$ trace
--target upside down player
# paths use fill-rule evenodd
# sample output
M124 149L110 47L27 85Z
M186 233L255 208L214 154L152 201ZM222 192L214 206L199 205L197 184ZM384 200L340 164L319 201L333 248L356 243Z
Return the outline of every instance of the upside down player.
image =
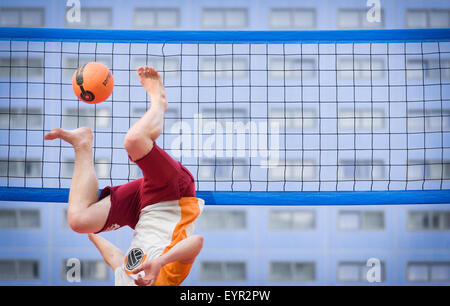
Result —
M75 153L74 171L70 190L68 208L68 222L72 229L79 233L88 233L90 239L98 249L106 262L115 271L115 285L179 285L188 275L191 267L203 244L202 236L192 235L195 220L203 209L203 200L195 197L195 185L193 177L186 168L172 158L158 146L155 141L162 132L165 111L168 105L160 75L155 69L146 66L138 68L138 75L151 100L151 107L128 131L124 141L124 146L129 156L142 170L143 177L123 185L104 188L98 198L98 184L94 166L92 153L93 135L89 128L84 127L71 131L55 128L45 135L45 140L62 139L73 145ZM126 225L135 230L131 245L126 255L104 238L94 234L119 228Z

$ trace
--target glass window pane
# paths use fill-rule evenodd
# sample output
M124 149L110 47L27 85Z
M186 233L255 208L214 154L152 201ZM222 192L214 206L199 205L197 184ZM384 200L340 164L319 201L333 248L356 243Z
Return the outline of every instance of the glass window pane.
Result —
M201 267L200 274L200 278L205 281L218 281L223 280L223 275L222 264L219 262L202 262Z
M424 230L429 229L428 213L426 212L417 211L413 212L409 212L408 214L408 218L407 222L408 230Z
M427 264L414 263L409 265L407 271L407 276L408 281L413 282L424 282L428 281L428 272L429 268Z
M108 277L108 268L104 262L102 261L82 261L81 264L81 278L84 280L106 280Z
M429 13L430 27L433 28L448 28L449 26L450 17L449 16L449 12L444 10L445 11L432 11Z
M0 280L13 280L17 278L16 272L16 268L15 261L13 260L0 260Z
M161 10L157 11L157 26L163 28L173 28L178 27L179 23L179 16L178 11L174 9L175 10L164 9L166 10Z
M22 11L21 20L21 25L25 27L40 27L44 26L44 11L40 9L26 9Z
M298 211L300 212L295 212L293 215L293 229L298 230L307 230L314 229L315 225L315 215L314 211Z
M34 261L22 260L18 262L18 279L23 280L32 280L39 279L39 261Z
M340 263L338 269L338 280L342 282L358 282L360 279L360 275L361 265L358 263Z
M359 212L343 211L339 212L338 228L341 230L358 230L360 229L361 217Z
M294 275L293 279L294 281L305 282L310 282L315 280L315 267L314 263L295 263L294 266Z
M269 229L272 230L291 230L292 228L292 212L286 211L270 211L269 214Z
M442 229L446 230L450 230L450 212L441 212L442 220Z
M363 221L362 228L365 230L380 230L384 229L384 213L382 212L364 212L363 217Z
M291 14L290 10L271 10L269 19L269 23L271 27L276 28L286 28L291 27Z
M1 209L0 212L0 229L15 228L17 228L18 224L16 215L16 211L11 209Z
M270 265L270 277L271 281L291 281L293 276L292 274L291 263L287 262L271 262Z
M105 28L111 26L112 22L112 14L111 10L107 9L94 9L89 11L89 22L88 26L94 28Z
M156 14L153 10L145 9L136 9L135 8L133 21L136 28L150 28L155 26L156 24Z
M300 28L306 28L310 29L315 27L315 11L309 10L296 10L294 11L293 12L293 27Z
M245 281L246 279L246 267L245 263L241 262L227 262L229 263L225 263L225 268L226 278L227 280L238 281Z
M338 13L338 27L341 28L358 28L360 25L359 16L359 12L354 10L340 10Z
M233 229L238 230L246 229L246 212L244 211L230 211L232 212L227 212L226 217L226 229L233 230Z
M427 26L427 15L426 11L408 11L406 14L406 26L410 28L426 28Z
M221 10L203 10L202 17L202 27L207 28L221 28L225 27L225 11Z
M39 228L40 226L40 211L38 210L33 210L29 209L27 210L19 210L19 227L22 228Z
M247 27L247 11L244 9L240 9L238 10L230 10L226 12L225 17L225 23L226 27L233 28L243 28Z
M3 7L0 11L0 25L3 26L20 26L20 11L17 9L3 9Z
M450 264L448 263L433 263L431 266L431 281L436 282L446 282L450 281Z

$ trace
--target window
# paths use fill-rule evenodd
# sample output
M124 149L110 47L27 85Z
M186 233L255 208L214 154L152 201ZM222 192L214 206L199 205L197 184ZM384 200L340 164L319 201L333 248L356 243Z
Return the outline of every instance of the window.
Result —
M81 7L80 22L72 22L68 23L64 15L66 21L66 27L77 28L93 28L95 29L108 28L112 26L112 8L89 8Z
M375 160L371 161L370 159L364 160L360 159L355 161L350 159L343 159L339 161L339 179L344 180L381 180L385 179L386 175L386 166L384 160Z
M134 16L133 20L135 28L143 29L147 28L158 29L162 29L175 28L179 27L180 23L179 8L134 8Z
M108 267L104 261L94 260L80 260L80 277L82 281L104 281L108 280L109 276L108 271ZM62 260L62 280L67 280L67 273L72 266L67 266L67 260Z
M246 230L247 226L247 214L245 210L209 210L204 212L200 218L199 225L200 230L219 230L223 231L242 230Z
M89 108L64 108L62 115L62 127L66 129L74 129L79 127L86 126L91 127L93 130L98 129L106 129L110 128L111 122L111 110L100 106L95 109Z
M18 79L25 80L29 80L38 79L42 80L43 76L44 69L44 62L43 58L35 57L28 57L30 58L16 56L12 55L11 59L9 56L5 57L4 56L0 57L0 78L4 78L12 80Z
M316 278L315 266L315 262L270 262L270 281L275 282L314 282Z
M450 262L409 262L407 265L407 282L450 282Z
M382 130L385 126L385 121L386 115L384 109L361 109L339 108L338 111L338 128L342 130L361 131Z
M244 57L236 56L230 57L232 56L223 57L205 56L200 58L199 67L200 73L200 77L207 79L222 78L248 78L248 72L249 68L248 63L248 59Z
M318 167L314 160L309 159L301 160L289 159L285 161L280 160L277 165L270 166L269 171L269 180L274 181L310 181L316 179L318 171Z
M109 159L107 158L96 157L94 162L95 170L96 174L99 179L103 179L110 178L110 173L111 163ZM61 163L61 178L71 178L73 177L74 165L74 160L69 158L65 158Z
M269 77L273 78L284 79L282 78L291 79L309 79L313 78L316 74L317 70L316 60L311 58L306 58L306 56L301 57L292 57L270 56L268 64Z
M291 107L287 108L269 108L269 124L278 123L280 129L284 129L286 124L286 129L295 131L297 132L308 129L313 129L317 126L318 122L317 113L316 109L307 107L301 108L294 108Z
M5 27L43 27L45 24L45 12L44 8L0 8L0 26Z
M97 55L92 54L90 55L82 55L82 54L74 56L75 55L67 54L68 55L63 54L63 68L62 66L63 74L63 78L71 82L74 72L81 66L90 62L94 61L99 62L103 64L108 67L112 67L112 55L97 54Z
M384 212L380 211L347 211L339 211L338 216L338 226L339 230L344 231L363 231L380 230L384 230L385 226Z
M344 55L342 56L338 56L337 67L337 75L338 79L349 80L362 80L379 79L385 77L385 71L387 70L386 63L383 59L371 58L370 57L364 58Z
M406 27L411 28L446 28L450 27L450 10L443 9L435 10L410 9L406 11Z
M206 8L208 9L203 9L201 23L202 21L202 28L209 29L231 29L248 28L248 16L247 9L245 8L226 9L222 8Z
M367 17L368 11L364 9L339 9L337 19L337 26L342 29L357 29L384 28L384 12L385 11L381 10L381 22L369 22Z
M427 131L440 132L444 130L449 132L450 128L450 109L429 109L425 110L425 115L423 109L408 109L408 114L407 118L408 122L408 132L422 132Z
M171 57L154 56L131 55L130 69L135 71L139 66L143 66L148 65L153 67L159 71L164 74L165 79L179 78L181 68L180 57L170 56ZM136 78L136 83L138 79L137 74L133 72L131 75L131 79Z
M409 211L407 217L407 229L411 231L436 230L450 230L450 211Z
M367 273L371 267L368 267L365 262L355 262L350 261L346 262L339 262L338 265L337 278L339 282L368 282L367 277ZM385 263L381 261L381 281L385 283Z
M305 210L296 211L282 210L273 210L269 212L269 229L273 231L298 231L311 230L315 229L315 211Z
M426 160L425 162L422 160L408 160L408 180L426 180L424 179L433 180L443 180L450 179L450 161L445 159L443 163L439 160Z
M38 280L40 277L40 265L38 260L16 260L0 259L0 281L13 280Z
M10 107L12 108L4 107L0 107L0 128L7 129L23 129L32 130L36 129L41 130L43 127L43 111L41 108L33 107Z
M312 29L316 27L316 11L313 9L279 8L275 8L270 10L269 19L269 27L276 29Z
M133 106L131 109L131 113L130 117L131 119L130 126L131 126L139 120L149 109L146 105L142 104L142 106ZM175 108L168 108L166 112L165 113L165 118L168 119L176 119L180 118L181 120L179 113L179 109Z
M235 179L243 179L248 178L249 168L247 159L241 158L219 158L215 159L203 158L200 161L198 173L198 179L208 181L231 181Z
M0 209L0 229L35 229L40 228L40 211L37 209Z
M200 281L245 281L247 280L246 262L229 262L207 261L203 261L200 265Z
M42 163L40 160L28 159L27 161L10 159L9 161L0 161L0 169L3 170L0 176L7 176L13 178L21 178L25 177L30 178L34 177L40 178L42 175Z
M223 131L226 132L232 127L234 129L230 133L246 133L241 128L249 132L252 127L252 132L255 133L257 128L256 126L252 126L249 122L249 110L245 108L239 107L212 107L207 104L205 104L209 106L200 105L200 112L202 116L202 125L204 126L213 127L218 129L222 128ZM242 149L237 146L236 149Z

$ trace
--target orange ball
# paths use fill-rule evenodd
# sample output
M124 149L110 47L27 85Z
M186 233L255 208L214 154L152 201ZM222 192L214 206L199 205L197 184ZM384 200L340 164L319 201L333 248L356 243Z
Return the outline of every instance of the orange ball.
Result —
M97 62L90 62L82 66L76 70L73 76L72 84L75 95L81 100L90 104L96 104L105 101L112 93L114 85L114 79L112 74L108 68L104 64Z

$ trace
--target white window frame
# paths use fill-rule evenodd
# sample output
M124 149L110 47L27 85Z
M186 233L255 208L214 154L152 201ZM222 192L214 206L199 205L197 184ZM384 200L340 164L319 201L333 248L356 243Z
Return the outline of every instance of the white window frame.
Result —
M247 263L244 261L213 261L205 260L200 263L200 281L204 281L206 282L210 281L223 282L244 282L248 280ZM218 264L219 266L221 278L219 279L211 279L205 276L204 264ZM228 265L234 265L232 264L243 265L244 267L244 271L245 277L242 279L233 278L230 274Z
M201 18L201 27L204 29L243 29L248 28L249 24L249 13L247 8L204 8L202 9ZM206 26L204 22L205 14L212 12L222 14L223 22L223 24L215 26ZM240 12L245 14L246 18L245 24L237 26L232 26L234 25L227 24L227 15L232 13L235 12Z
M146 7L141 7L139 8L135 8L133 12L134 15L133 20L133 27L139 29L170 29L179 28L180 26L180 12L179 8L171 7L152 8ZM159 24L158 19L158 14L163 12L168 12L175 13L177 22L173 25L171 26L167 26ZM155 15L154 16L154 24L152 25L137 25L135 21L137 17L136 14L146 13Z
M386 228L386 221L385 212L382 210L339 210L337 216L337 226L339 231L346 232L371 231L384 231ZM350 214L354 214L358 216L358 224L357 228L346 228L342 226L341 217L345 214ZM382 218L382 223L383 223L381 228L367 228L366 220L369 214L381 214Z
M270 28L275 29L313 29L317 27L317 16L316 9L314 8L271 8L269 12L269 21L268 23ZM296 25L294 21L294 14L296 13L311 13L313 18L313 23L312 25L308 25L300 26ZM272 22L273 14L277 13L281 13L279 12L284 13L289 15L289 21L287 26L278 26L273 24Z
M281 282L298 283L310 283L315 282L317 278L316 265L315 261L271 261L269 264L269 282L276 282L283 283ZM289 265L289 276L285 279L275 279L273 275L274 265L279 264ZM311 279L302 279L296 272L296 265L304 265L312 268L313 275Z
M410 28L417 28L417 26L412 26L408 24L409 16L407 16L411 13L422 13L426 15L426 24L423 28L432 28L431 23L431 13L436 12L443 13L441 12L446 12L450 19L450 10L441 8L443 9L407 9L405 12L405 27ZM450 20L449 22L449 27L450 25Z
M275 231L273 232L284 231L312 231L316 229L316 211L312 210L281 210L275 209L269 211L268 220L268 227L269 231ZM307 214L312 217L311 226L300 228L295 226L295 218ZM284 215L285 223L281 228L275 228L272 222L273 218L279 217Z
M4 8L0 8L0 12L3 11L14 11L18 13L19 17L18 24L0 25L3 27L28 27L30 26L25 23L24 22L24 13L27 12L40 12L41 14L41 19L38 25L33 27L44 27L45 25L45 8L43 7L2 7Z

